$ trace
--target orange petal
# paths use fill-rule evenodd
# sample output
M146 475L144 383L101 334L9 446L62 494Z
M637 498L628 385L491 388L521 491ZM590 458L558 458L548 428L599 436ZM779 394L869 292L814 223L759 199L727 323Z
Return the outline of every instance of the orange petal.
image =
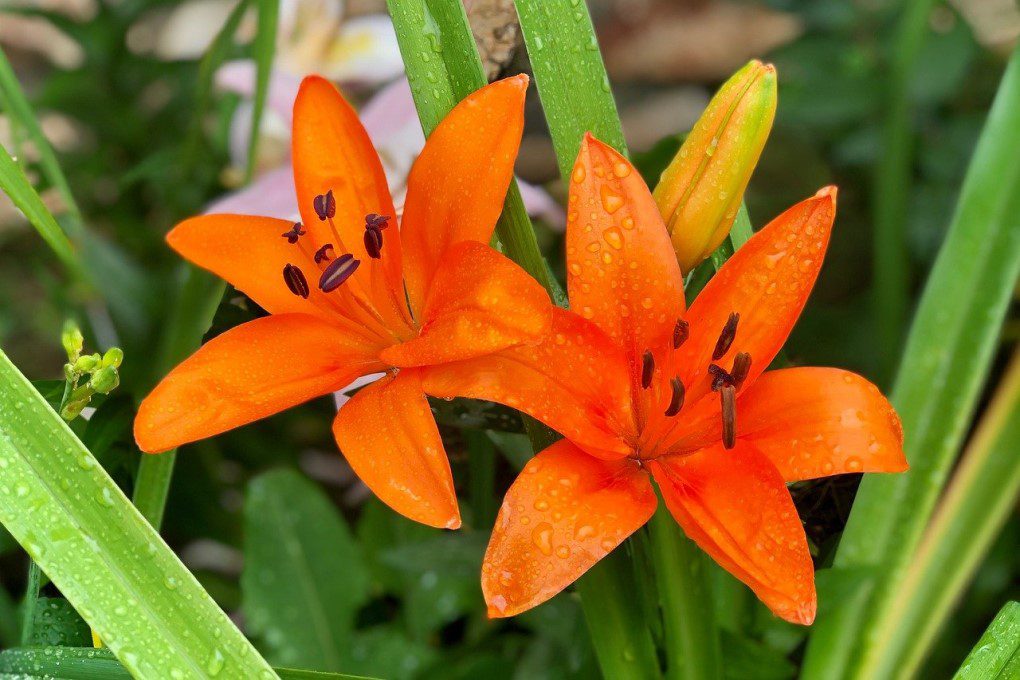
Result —
M784 343L800 314L817 277L828 242L836 206L836 188L827 186L812 197L793 206L763 228L732 256L698 296L689 310L690 337L677 353L676 359L683 372L681 376L688 390L689 404L705 393L709 388L708 368L720 334L732 312L740 314L734 342L716 363L727 370L731 369L735 355L740 352L749 352L753 361L744 385L749 385L770 363Z
M720 445L686 456L667 456L650 461L648 465L659 486L668 508L688 536L724 568L750 587L775 614L792 623L810 624L814 618L816 606L813 567L804 531L789 493L778 471L752 444L738 440L735 449L727 450Z
M738 400L737 415L738 436L747 438L772 461L786 481L796 481L843 473L868 472L901 472L908 469L902 446L902 429L896 412L875 386L860 376L840 369L806 367L765 372Z
M507 617L526 611L556 595L648 521L655 511L657 499L646 474L632 461L604 461L595 459L565 440L552 445L530 460L508 491L498 515L482 568L482 587L490 617Z
M572 174L566 239L569 295L572 309L594 322L629 351L632 357L639 357L646 349L662 347L671 336L676 322L684 313L683 281L673 248L658 209L643 179L624 157L589 134L585 138Z
M552 308L552 330L540 344L516 346L494 354L425 369L425 391L436 397L465 397L493 401L523 411L554 429L595 455L610 458L624 457L631 451L619 434L633 430L629 406L629 367L622 350L593 324L566 310Z
M395 376L387 376L359 391L339 412L334 422L333 430L340 449L358 477L385 503L397 512L411 519L433 527L453 529L459 528L461 521L450 466L431 411L422 390L420 373L413 369L404 369Z
M380 357L394 366L421 366L465 359L490 353L517 344L536 341L549 331L551 323L551 302L544 288L516 264L487 245L473 241L463 241L450 248L445 254L431 286L423 313L421 331L418 337L386 349Z
M396 214L381 163L368 135L353 109L330 82L318 76L309 76L302 81L294 106L292 152L297 199L303 222L316 248L330 242L337 254L352 253L362 264L349 285L355 284L363 286L374 307L391 326L400 327L407 322L406 305L403 294L400 234L396 222ZM383 232L383 245L380 259L369 258L364 245L366 216L372 213L389 217L389 226ZM315 197L331 190L335 199L336 211L332 221L335 231L317 216L313 204Z
M135 438L139 448L147 452L161 451L224 432L341 388L359 376L380 370L383 366L375 357L377 349L337 327L306 315L284 314L260 318L232 329L214 338L168 374L141 403L134 425Z
M470 240L489 243L510 182L523 128L523 108L528 77L521 75L495 82L469 95L450 112L430 135L422 152L410 171L401 229L407 259L405 275L408 297L416 313L423 308L430 284L446 249L459 241Z

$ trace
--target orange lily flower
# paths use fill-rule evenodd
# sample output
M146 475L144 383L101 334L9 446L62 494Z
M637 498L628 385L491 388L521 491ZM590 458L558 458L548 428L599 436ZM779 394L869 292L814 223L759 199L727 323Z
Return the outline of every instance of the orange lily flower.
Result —
M544 289L520 268L488 245L508 187L522 132L526 76L517 76L488 85L462 101L436 128L411 171L400 229L380 160L355 112L331 83L319 77L305 78L294 106L293 161L301 224L263 217L212 215L185 220L168 234L168 243L185 258L229 281L270 313L218 336L173 370L140 405L134 433L140 449L153 453L220 433L346 386L360 376L386 371L384 378L360 391L340 410L332 427L340 448L358 476L389 506L410 518L435 527L456 528L461 524L449 463L422 387L421 368L474 357L525 342L537 342L551 327L551 303Z
M795 323L818 274L835 213L836 189L831 186L786 211L757 234L726 263L687 311L680 269L659 210L636 170L618 153L588 135L571 176L567 234L568 291L573 311L555 310L550 337L539 346L517 347L426 374L425 389L436 396L458 395L497 401L529 413L566 436L531 459L505 496L484 561L481 582L491 617L511 616L553 597L644 524L657 508L653 477L671 513L690 538L748 587L781 618L804 625L813 621L816 605L812 563L804 531L785 483L846 472L890 472L906 470L899 419L877 388L853 373L829 368L792 368L765 372Z

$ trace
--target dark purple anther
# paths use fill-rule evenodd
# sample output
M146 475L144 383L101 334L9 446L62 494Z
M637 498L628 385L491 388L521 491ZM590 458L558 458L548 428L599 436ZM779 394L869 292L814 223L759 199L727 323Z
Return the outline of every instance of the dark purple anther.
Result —
M332 244L327 243L318 249L314 254L314 261L318 264L324 261L328 261L330 259L329 252L333 252L333 248Z
M334 218L336 210L336 205L332 190L328 190L326 194L318 195L313 199L313 206L318 218L322 221Z
M366 229L374 229L381 230L387 228L390 217L373 213L367 215L365 219L366 223Z
M750 354L746 352L741 352L735 356L731 372L731 374L734 386L738 388L742 385L747 376L752 363Z
M685 389L683 384L679 377L673 377L670 382L672 392L670 402L665 412L665 416L672 417L678 414L683 407L685 395Z
M648 389L651 385L652 380L654 373L654 356L650 350L646 350L643 355L642 359L641 388Z
M303 224L299 222L294 224L291 230L282 234L281 236L287 239L290 244L296 244L299 238L307 233L303 228Z
M364 244L366 251L371 258L376 259L381 258L381 250L383 242L382 232L377 228L369 227L365 229L364 238Z
M737 325L739 320L739 313L731 312L727 321L718 339L712 355L712 361L718 361L727 352L736 336Z
M674 328L672 340L673 349L678 349L689 338L689 326L688 322L682 319L678 319Z
M286 264L283 270L283 278L288 288L292 293L301 297L307 299L309 295L309 287L306 279L302 271L296 266L292 264Z
M712 382L711 386L713 391L718 391L724 387L733 385L734 381L733 376L721 367L713 363L709 365L708 370L712 377Z
M353 274L360 264L360 261L356 259L349 253L345 253L330 263L321 274L319 282L319 288L324 292L328 293L336 289L341 285Z

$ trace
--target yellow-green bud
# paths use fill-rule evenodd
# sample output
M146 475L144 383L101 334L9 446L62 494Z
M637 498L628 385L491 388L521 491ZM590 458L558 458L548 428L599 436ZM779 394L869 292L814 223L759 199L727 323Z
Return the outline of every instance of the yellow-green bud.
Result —
M99 354L92 354L79 357L75 362L73 367L76 372L80 373L88 373L100 367L102 363L102 359Z
M663 173L653 194L670 234L682 271L687 273L712 253L727 236L737 214L745 189L770 132L777 103L777 83L774 66L753 60L737 72L721 87L691 131L678 153Z
M62 344L71 362L76 361L80 354L83 347L83 337L81 331L73 321L67 320L64 325L61 337Z
M112 366L105 366L95 372L89 382L89 387L99 393L106 394L110 392L119 385L119 375L117 369Z
M123 360L124 354L120 348L116 347L112 347L105 353L102 360L102 364L104 367L111 366L115 368L119 368Z

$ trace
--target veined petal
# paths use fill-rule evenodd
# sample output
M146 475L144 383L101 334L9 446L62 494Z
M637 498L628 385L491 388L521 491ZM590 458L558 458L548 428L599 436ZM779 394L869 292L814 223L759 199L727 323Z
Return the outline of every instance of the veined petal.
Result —
M791 207L756 234L729 259L698 296L689 311L690 336L675 355L691 403L710 389L708 370L721 332L733 312L739 314L735 337L728 350L714 362L729 371L737 353L748 352L753 362L743 385L748 386L770 363L786 340L801 312L817 277L828 242L836 206L836 187L825 187L814 196Z
M523 612L547 600L561 591L648 521L656 509L657 500L646 473L631 461L604 461L593 458L564 439L552 445L530 460L507 493L496 521L482 567L482 587L490 617L507 617Z
M450 467L434 418L423 392L419 372L413 369L404 369L395 376L385 377L358 392L339 412L334 422L333 430L341 451L359 478L385 503L397 512L411 519L433 527L456 529L461 523Z
M745 437L775 465L786 481L796 481L843 473L872 472L901 472L908 469L902 446L902 430L898 416L886 399L875 386L860 376L840 369L805 367L766 372L739 397L737 411L737 436Z
M359 376L379 370L384 366L376 359L377 348L335 326L303 314L282 314L257 319L220 334L169 373L141 403L133 430L139 447L146 452L164 451L189 442L212 436L254 421L338 389Z
M572 174L566 239L569 295L572 309L595 323L627 350L632 358L639 357L645 350L665 345L684 309L683 281L673 248L657 207L640 175L622 155L588 134L585 138Z
M519 345L494 354L425 369L424 387L427 393L437 397L463 397L493 401L522 411L551 427L594 455L606 458L623 458L631 451L619 433L634 430L629 404L629 368L623 351L593 324L566 310L552 308L552 330L542 342L536 345Z
M749 586L776 615L792 623L811 624L816 608L813 567L804 531L789 493L778 471L752 444L739 440L735 448L727 450L720 445L686 456L664 456L648 463L671 513L687 534L721 566Z
M523 108L528 77L520 75L495 82L471 94L457 105L433 131L410 172L401 230L406 254L405 277L408 297L416 314L423 308L432 279L447 248L460 241L469 240L489 243L511 179L523 128Z
M368 135L353 109L330 82L318 76L304 78L295 102L292 153L298 205L304 224L317 248L332 243L336 254L351 253L361 262L361 270L355 276L363 285L374 307L392 327L401 328L407 321L402 279L400 232L396 224L396 214L381 163ZM364 244L366 217L372 214L390 217L390 226L385 230L381 256L377 259L369 256ZM331 228L328 221L320 220L314 207L315 197L333 192L335 211Z
M424 309L419 336L384 350L381 356L384 361L396 366L422 366L466 359L497 351L513 345L538 341L551 327L551 301L543 287L515 263L485 244L473 241L463 241L447 251L432 283Z

